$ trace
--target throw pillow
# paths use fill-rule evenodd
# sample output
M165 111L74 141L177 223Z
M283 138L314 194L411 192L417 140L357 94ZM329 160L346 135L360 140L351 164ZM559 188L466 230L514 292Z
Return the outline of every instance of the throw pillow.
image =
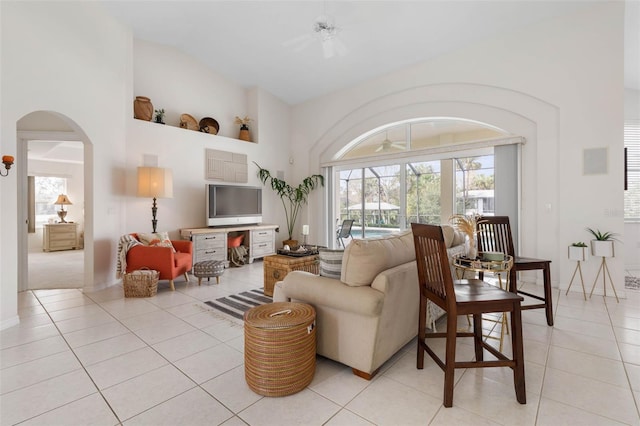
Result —
M175 253L175 249L172 244L170 240L167 232L158 232L154 233L138 233L138 237L141 243L148 246L167 247L171 248Z
M341 278L342 261L344 250L319 249L318 253L319 263L319 274L322 276L337 279Z

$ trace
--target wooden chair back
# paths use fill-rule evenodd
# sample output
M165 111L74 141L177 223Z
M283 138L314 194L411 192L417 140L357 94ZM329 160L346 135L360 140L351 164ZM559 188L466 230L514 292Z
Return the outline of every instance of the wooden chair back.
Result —
M515 256L515 250L508 216L482 216L477 223L477 244L479 252L502 252L511 256Z

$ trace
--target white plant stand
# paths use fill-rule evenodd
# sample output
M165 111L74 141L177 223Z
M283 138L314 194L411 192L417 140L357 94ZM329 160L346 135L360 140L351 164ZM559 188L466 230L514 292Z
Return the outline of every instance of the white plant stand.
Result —
M591 290L589 298L591 298L600 274L602 273L603 279L604 296L606 297L606 277L608 276L617 303L619 303L618 296L606 262L606 257L614 257L614 241L600 241L592 240L591 243L592 254L595 256L600 256L602 259L598 272Z
M576 275L579 272L580 279L583 293L584 300L587 300L582 271L581 268L581 262L588 260L588 254L587 247L568 246L568 256L570 260L574 260L577 262L576 267L574 271L569 285L565 294L567 295L572 285Z

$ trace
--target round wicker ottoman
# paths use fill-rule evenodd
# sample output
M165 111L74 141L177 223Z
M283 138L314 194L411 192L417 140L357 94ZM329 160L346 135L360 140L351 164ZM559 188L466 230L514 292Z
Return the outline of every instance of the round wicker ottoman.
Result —
M196 277L198 277L198 285L201 285L202 278L207 278L208 281L212 277L216 277L216 283L219 284L219 278L224 272L224 261L202 261L194 264L192 273Z
M316 348L315 311L313 307L304 303L276 302L255 307L247 311L244 316L245 354L245 378L249 388L260 395L273 397L289 395L303 390L312 380L315 372Z

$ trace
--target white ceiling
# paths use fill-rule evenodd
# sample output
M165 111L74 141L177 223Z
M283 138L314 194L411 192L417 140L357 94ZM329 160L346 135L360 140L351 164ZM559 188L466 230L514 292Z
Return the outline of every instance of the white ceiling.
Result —
M198 58L216 72L245 87L260 86L290 104L296 104L426 60L494 35L521 29L535 22L568 13L593 5L594 1L569 0L565 1L524 0L458 1L302 1L144 1L102 1L107 10L131 29L136 38L173 46ZM625 87L640 89L640 1L628 0L625 27ZM347 55L324 59L319 40L299 50L295 41L313 33L313 25L318 17L324 14L332 16L340 29L339 37L349 50Z

